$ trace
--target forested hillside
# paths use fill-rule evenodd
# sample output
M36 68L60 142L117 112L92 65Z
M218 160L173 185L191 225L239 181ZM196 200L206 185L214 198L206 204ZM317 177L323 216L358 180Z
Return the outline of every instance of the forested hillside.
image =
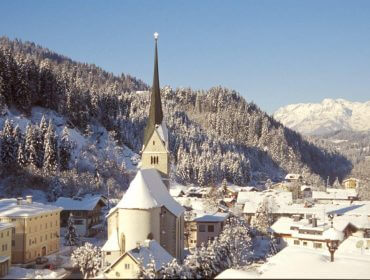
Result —
M300 172L312 180L320 182L320 177L342 178L351 171L351 163L336 151L321 149L303 139L299 134L287 128L262 111L254 103L249 103L236 92L222 87L215 87L205 91L195 91L189 88L175 89L165 86L162 90L162 99L164 112L170 133L170 147L174 166L172 178L183 183L194 183L202 185L221 182L225 178L230 182L241 185L267 178L278 179L288 172ZM140 152L149 103L148 85L140 80L128 75L115 76L94 65L79 63L29 42L12 41L4 37L0 39L0 103L2 112L14 107L26 116L30 115L34 106L44 107L64 116L69 127L74 127L86 135L91 134L91 127L98 124L103 126L115 139L118 145L125 145L138 153ZM65 169L80 172L73 164L63 164L62 150L63 142L60 136L58 140L50 140L60 151L55 154L55 159L44 155L49 153L41 148L39 158L57 162L57 168L46 168L50 174ZM29 145L24 145L24 164L25 168L33 161L30 157ZM2 143L7 143L6 131L10 129L4 127L2 135ZM39 162L34 168L45 170L44 163ZM45 133L53 134L51 123ZM51 135L43 138L52 139ZM13 165L20 165L15 160Z

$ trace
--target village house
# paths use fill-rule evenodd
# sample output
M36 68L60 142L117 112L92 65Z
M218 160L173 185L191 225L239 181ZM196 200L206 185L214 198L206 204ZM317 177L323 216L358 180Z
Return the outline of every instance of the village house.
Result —
M300 182L300 184L303 180L303 176L299 174L296 174L290 173L285 176L285 181L288 182Z
M153 259L155 266L155 271L158 271L161 267L166 265L174 259L157 241L153 240L145 240L142 244L138 244L137 247L126 252L122 255L112 264L108 267L106 269L104 272L107 278L112 279L120 279L124 278L133 279L137 278L140 271L140 266L147 267Z
M355 178L350 178L343 180L343 182L342 183L346 189L354 189L359 187L360 185L360 180Z
M32 196L26 196L26 200L21 197L14 199L0 199L0 222L12 223L15 229L12 241L11 256L11 263L20 264L32 262L38 257L48 255L59 251L60 237L60 214L62 208L46 204L38 203L32 201Z
M66 227L70 214L73 221L78 235L87 237L92 236L96 234L102 221L102 210L107 204L107 200L105 196L99 195L92 195L88 194L82 197L75 197L71 198L65 197L59 197L57 201L54 204L55 206L63 208L61 215L61 227Z
M10 223L0 223L0 244L1 248L0 255L0 277L3 277L8 274L10 266L11 266L11 254L12 244L14 233L14 226Z
M206 244L210 240L212 240L220 234L226 222L229 215L228 213L223 213L218 212L211 214L203 213L197 216L190 220L185 222L185 240L187 244L188 248L200 247L202 243Z
M352 202L356 200L358 200L358 194L356 190L354 189L345 189L327 188L326 191L312 191L312 198L314 202L321 203L331 203Z

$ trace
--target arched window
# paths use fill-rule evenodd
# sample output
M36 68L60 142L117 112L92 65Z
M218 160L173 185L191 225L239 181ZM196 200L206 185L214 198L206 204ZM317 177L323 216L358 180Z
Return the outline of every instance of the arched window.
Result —
M158 155L156 158L156 162L158 165L159 162Z
M155 141L153 139L153 147L155 145Z
M153 164L153 156L151 156L151 164Z

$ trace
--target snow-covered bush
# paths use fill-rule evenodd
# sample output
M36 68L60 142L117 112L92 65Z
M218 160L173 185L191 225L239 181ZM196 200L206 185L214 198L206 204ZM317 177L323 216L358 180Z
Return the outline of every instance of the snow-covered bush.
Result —
M78 266L85 279L91 278L96 276L100 270L102 261L101 258L101 253L100 249L92 244L87 242L84 246L79 247L72 252L71 258L73 265Z

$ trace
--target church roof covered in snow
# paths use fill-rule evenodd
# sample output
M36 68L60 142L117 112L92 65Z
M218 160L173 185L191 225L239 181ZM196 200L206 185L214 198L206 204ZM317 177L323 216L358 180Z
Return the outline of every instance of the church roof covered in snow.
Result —
M106 251L110 252L115 251L120 251L120 247L118 237L117 231L115 230L114 229L108 238L108 239L102 248L101 251Z
M170 212L179 217L185 210L179 203L172 198L162 180L160 175L156 169L151 168L149 169L140 169L137 173L134 179L131 183L128 189L116 207L126 209L148 209L165 206Z

